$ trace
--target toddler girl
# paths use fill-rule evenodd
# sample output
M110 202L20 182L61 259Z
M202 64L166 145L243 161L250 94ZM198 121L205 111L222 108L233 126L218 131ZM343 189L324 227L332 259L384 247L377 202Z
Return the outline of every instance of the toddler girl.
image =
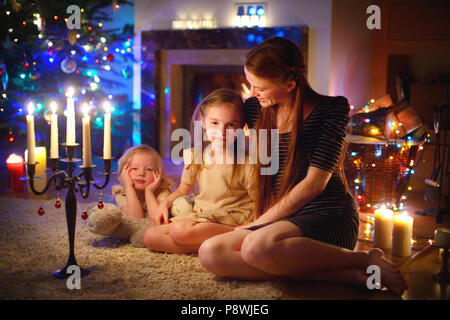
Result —
M93 233L128 240L132 243L138 246L143 246L142 239L144 231L152 224L159 225L162 221L158 209L159 203L166 199L170 192L170 182L165 173L160 155L152 148L146 145L138 145L128 149L118 161L118 173L120 185L116 185L112 187L112 192L118 207L112 204L105 203L104 209L98 209L96 205L90 210L87 222L88 229Z

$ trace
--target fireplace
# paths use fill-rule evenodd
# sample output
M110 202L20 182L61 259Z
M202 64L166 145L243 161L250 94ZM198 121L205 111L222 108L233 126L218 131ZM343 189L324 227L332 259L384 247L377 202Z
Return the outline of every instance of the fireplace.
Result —
M307 62L307 39L308 29L302 25L293 27L265 28L248 28L242 29L236 28L204 30L161 30L142 32L142 86L141 129L142 143L153 146L165 158L169 158L171 147L170 136L173 130L180 128L189 128L192 112L198 102L211 91L223 87L227 87L240 92L245 81L243 65L247 51L266 39L276 36L286 37L298 44Z

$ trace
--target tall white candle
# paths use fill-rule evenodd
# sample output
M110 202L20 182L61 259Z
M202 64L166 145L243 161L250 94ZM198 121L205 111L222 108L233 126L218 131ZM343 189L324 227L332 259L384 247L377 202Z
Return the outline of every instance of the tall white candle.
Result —
M104 138L103 157L105 159L111 159L111 108L110 103L106 101L103 105L105 110L104 119Z
M83 165L86 166L90 166L92 163L91 146L90 125L89 107L87 103L84 103L82 109L84 116L82 119L82 123L83 145Z
M34 110L34 106L33 102L29 102L28 107L28 115L26 116L27 126L27 148L29 151L28 162L26 163L31 164L35 164L35 137L34 122L34 118L33 114Z
M375 215L374 232L374 239L373 246L377 248L388 249L392 247L392 239L393 217L393 211L388 209L384 205L380 208L375 210L374 217Z
M75 104L73 96L74 92L74 90L71 86L66 93L67 101L67 112L66 117L67 115L66 137L66 144L69 145L75 145L76 141L75 130Z
M394 224L392 238L392 256L406 257L411 255L412 238L413 224L413 218L409 216L404 212L403 214L399 214L394 216Z
M51 119L51 129L50 150L50 157L51 159L55 159L59 158L59 154L58 135L58 117L56 113L56 111L57 107L56 102L52 102L51 105L52 112Z

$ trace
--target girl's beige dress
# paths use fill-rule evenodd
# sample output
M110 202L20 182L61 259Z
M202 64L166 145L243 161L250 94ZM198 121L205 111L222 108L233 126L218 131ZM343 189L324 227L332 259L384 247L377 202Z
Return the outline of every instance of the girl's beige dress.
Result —
M191 156L191 161L185 163L181 178L181 182L191 185L198 183L198 195L194 198L194 202L191 211L171 218L171 222L179 219L186 218L200 222L210 222L236 226L242 225L246 223L251 215L255 207L254 203L255 197L255 187L251 178L255 166L250 164L247 157L244 164L235 165L233 164L217 164L212 161L210 153L211 145L208 145L205 149L203 160L203 164L194 164L193 148L184 154L184 160ZM237 170L232 180L233 166Z

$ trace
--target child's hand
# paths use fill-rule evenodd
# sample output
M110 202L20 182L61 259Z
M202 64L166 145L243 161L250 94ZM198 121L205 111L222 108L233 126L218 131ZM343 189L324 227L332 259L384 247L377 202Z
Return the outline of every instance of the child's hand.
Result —
M156 211L150 213L150 219L154 225L168 224L169 222L169 216L167 203L163 200L158 206Z
M155 193L158 189L160 185L161 181L161 177L160 173L156 171L152 171L154 178L153 182L148 185L145 189L146 193L147 191L151 191L153 193Z
M121 181L124 186L129 186L133 187L133 182L129 174L131 170L130 166L129 164L125 164L120 176Z

